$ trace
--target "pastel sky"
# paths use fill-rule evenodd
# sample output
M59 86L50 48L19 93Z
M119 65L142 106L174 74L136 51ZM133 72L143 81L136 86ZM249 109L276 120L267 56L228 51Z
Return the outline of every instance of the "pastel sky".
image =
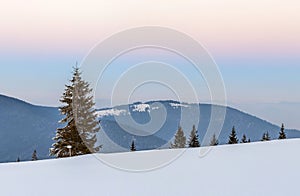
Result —
M1 2L0 13L0 93L20 98L35 104L57 106L59 99L76 61L81 62L93 46L116 32L135 27L152 25L172 28L187 34L205 46L215 60L219 67L225 83L229 105L231 105L277 124L285 121L288 127L300 129L300 121L295 117L300 115L300 14L300 0L254 0L250 1L234 0L191 0L187 1L171 0L158 1L142 0L76 1L61 0L57 1L40 1L34 0L22 1L12 0ZM107 100L108 96L99 94L97 100ZM151 97L151 93L139 99L154 99L158 96ZM166 93L162 98L168 98Z

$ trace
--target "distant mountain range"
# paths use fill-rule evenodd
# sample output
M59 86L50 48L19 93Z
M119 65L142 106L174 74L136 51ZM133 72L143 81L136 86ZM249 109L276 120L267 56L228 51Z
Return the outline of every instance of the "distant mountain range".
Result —
M182 126L186 136L188 138L196 117L199 117L198 130L200 141L204 138L210 122L216 121L219 119L211 119L212 104L192 104L182 103L175 101L169 100L167 101L152 101L144 103L136 103L98 110L99 119L101 120L102 132L100 133L99 142L105 144L102 149L104 152L127 151L132 140L135 140L136 148L143 150L157 148L168 148L180 124ZM244 134L253 141L260 141L264 132L268 132L272 139L277 139L280 129L280 127L263 120L230 107L218 106L214 105L214 110L219 113L225 110L226 113L222 129L218 139L220 144L226 144L233 126L235 126L238 138L241 139ZM300 131L296 130L285 130L288 138L300 138ZM160 116L164 120L160 128L152 134L146 134L155 128L155 123L159 123ZM135 122L146 125L153 120L151 117L156 119L153 126L141 126L131 122L129 115ZM162 114L165 111L166 115L165 120ZM117 123L115 119L119 119Z
M132 140L135 140L136 148L140 150L158 148L168 148L171 141L178 127L181 123L187 137L187 139L193 125L191 119L198 115L194 113L199 106L200 110L198 129L200 140L202 140L207 129L210 119L212 105L206 104L191 104L181 103L174 101L152 101L144 103L138 103L97 110L100 122L102 128L98 135L98 142L103 145L102 152L117 152L128 151ZM6 162L15 161L19 156L21 160L30 160L33 150L37 149L39 159L44 159L49 158L49 149L53 142L52 138L54 137L56 128L61 126L58 122L61 118L58 108L50 107L36 106L14 98L0 95L0 162ZM259 141L263 133L268 131L272 139L277 138L280 127L258 118L229 107L217 106L220 110L225 109L226 113L225 122L218 140L220 144L225 144L233 126L235 126L238 137L241 138L244 133L253 141ZM286 130L288 138L300 138L300 131L296 130ZM183 120L181 114L183 109L189 111ZM151 118L159 123L151 125ZM130 123L130 116L135 123ZM151 129L157 129L152 134ZM167 115L163 116L164 112Z

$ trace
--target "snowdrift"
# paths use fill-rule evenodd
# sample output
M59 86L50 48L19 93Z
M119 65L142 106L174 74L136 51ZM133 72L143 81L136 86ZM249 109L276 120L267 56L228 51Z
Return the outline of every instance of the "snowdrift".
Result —
M212 148L206 155L200 156L202 151L208 148L200 148L181 150L159 150L112 154L101 154L61 159L37 161L33 162L9 163L0 164L0 178L1 186L0 195L5 196L10 195L47 196L60 195L64 196L69 195L75 196L110 195L177 195L234 196L285 195L300 195L298 186L300 174L300 138L288 140L217 146ZM166 157L170 157L180 154L173 162L161 164L160 168L151 168L147 171L135 171L134 168L138 168L140 164L146 164L150 162L159 162ZM105 162L118 163L132 171L127 171L122 168L112 167Z

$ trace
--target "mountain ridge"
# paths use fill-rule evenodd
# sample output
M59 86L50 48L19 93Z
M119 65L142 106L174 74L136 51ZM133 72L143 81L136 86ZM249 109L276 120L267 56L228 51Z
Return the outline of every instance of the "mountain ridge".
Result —
M18 157L22 160L30 160L33 152L36 148L39 159L45 159L49 158L49 149L54 142L52 139L54 136L57 128L63 126L58 123L62 117L56 107L34 105L22 100L4 95L0 95L0 138L2 138L2 142L0 142L0 162L10 162L15 161ZM169 100L159 100L157 101L136 102L128 105L123 105L107 108L97 109L97 112L105 111L104 114L115 111L110 109L124 109L126 106L130 111L125 110L119 115L126 115L129 111L136 123L143 125L150 121L149 109L147 104L160 103L161 107L165 107L168 115L165 123L159 131L147 136L150 130L140 130L127 124L117 124L115 116L109 115L99 116L100 123L102 128L98 135L98 140L99 144L103 144L103 148L101 152L106 153L128 151L132 140L134 139L138 150L144 150L156 148L169 148L169 144L177 130L179 124L181 107L185 105L194 105L189 103L181 103L177 101ZM272 129L270 133L272 138L276 138L279 131L279 127L267 121L237 109L227 106L226 111L225 124L219 138L221 144L225 143L233 125L236 126L239 138L241 138L241 134L245 132L247 136L256 141L260 138L263 132ZM199 133L200 139L203 139L209 118L211 104L199 104L202 118L199 126ZM288 138L300 138L300 131L293 129L287 131ZM136 133L140 131L142 136L137 137L133 134L124 132L121 126L126 126L131 130ZM187 122L184 128L187 138L192 125ZM158 108L155 112L160 113ZM221 108L226 106L217 106Z
M260 141L262 134L268 131L272 139L277 139L280 127L250 114L248 114L232 107L208 104L187 104L176 101L162 100L164 101L159 101L137 102L132 104L97 110L100 117L102 127L105 133L110 136L111 143L118 143L121 147L126 148L130 142L128 138L132 138L137 137L117 125L119 122L112 123L116 121L115 117L121 118L125 116L125 122L126 120L126 115L131 115L135 121L141 124L145 124L149 123L151 118L149 115L151 108L151 104L158 102L164 106L171 115L170 117L167 116L166 122L161 129L165 131L160 134L160 130L153 134L161 138L165 141L172 141L179 125L183 127L186 136L188 137L193 124L184 125L180 125L179 121L180 119L180 107L191 107L191 115L187 117L184 121L188 122L193 115L193 106L199 107L201 112L198 128L200 139L203 139L210 121L214 121L214 119L210 119L211 109L213 107L222 109L226 109L225 123L222 128L219 138L220 144L225 144L233 126L236 128L238 137L241 138L244 133L253 141ZM289 138L298 138L300 135L300 131L293 129L285 129ZM136 144L139 149L147 149L143 143L145 143L145 138L138 136ZM122 141L114 135L122 135L125 139ZM140 111L135 111L137 108L143 109ZM111 151L111 149L104 149L104 151ZM119 134L112 134L113 131ZM166 147L165 144L160 147ZM134 129L134 124L131 128ZM101 140L100 136L99 140ZM180 105L173 105L178 104Z

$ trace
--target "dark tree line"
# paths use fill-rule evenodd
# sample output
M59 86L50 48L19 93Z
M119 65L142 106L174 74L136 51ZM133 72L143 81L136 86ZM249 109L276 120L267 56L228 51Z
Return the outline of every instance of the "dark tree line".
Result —
M38 160L37 153L36 149L35 151L34 149L32 156L31 161L35 161ZM16 162L20 162L21 161L20 157L17 157Z
M172 142L171 143L171 148L183 148L187 147L191 148L196 147L200 147L200 143L198 133L194 124L191 131L188 142L186 141L186 137L183 130L181 126L179 126L177 131L174 137L174 141ZM233 127L230 134L228 138L228 143L226 144L237 144L239 141L235 128L236 127ZM217 137L216 134L213 134L209 146L214 146L219 145L219 142ZM284 124L282 124L279 134L278 140L279 139L286 139L286 134L284 130ZM261 141L269 141L272 139L271 138L268 132L264 132L262 136ZM241 143L251 143L250 138L247 138L245 134L244 133L240 142ZM134 152L134 151L138 150L136 148L135 139L133 139L130 146L130 151ZM32 159L30 160L34 161L38 160L37 152L38 151L34 150L32 155ZM18 157L16 161L20 163L20 157Z
M186 146L186 138L182 129L183 128L179 126L179 127L175 135L174 141L172 142L171 143L171 148L185 148ZM189 140L187 144L188 147L200 147L198 132L195 127L194 125L190 134ZM233 125L233 127L229 136L228 135L228 140L227 144L235 144L239 143L239 141L235 127ZM213 134L213 135L210 142L210 146L215 146L219 144L218 138L217 138L216 134ZM284 124L282 124L279 134L278 140L279 139L286 139L286 135L284 129ZM272 139L271 138L268 132L265 132L262 137L261 141L269 141ZM243 134L240 143L249 143L251 142L250 138L247 138L246 134Z
M200 144L198 133L194 124L190 133L188 143L186 140L186 135L185 137L184 132L181 126L180 125L175 135L174 141L172 142L171 143L171 148L185 148L187 146L191 148L198 147L202 146Z

